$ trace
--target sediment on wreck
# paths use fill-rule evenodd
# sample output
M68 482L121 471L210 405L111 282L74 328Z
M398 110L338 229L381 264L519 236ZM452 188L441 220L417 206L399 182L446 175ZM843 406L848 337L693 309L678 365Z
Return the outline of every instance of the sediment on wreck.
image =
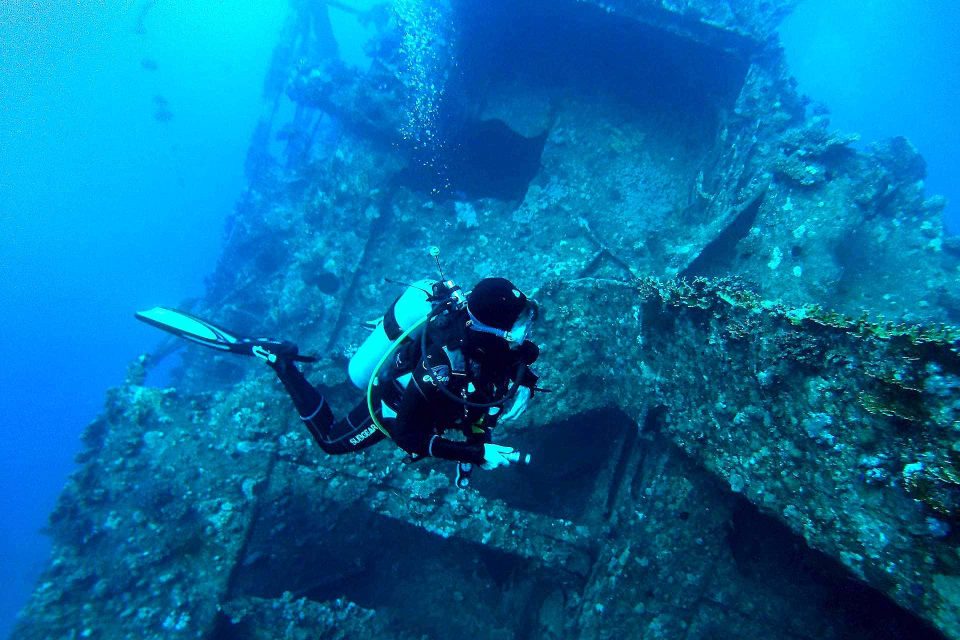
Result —
M81 463L51 518L54 556L13 637L311 638L326 632L349 637L442 637L488 629L491 637L691 637L881 637L960 637L955 528L960 510L960 465L952 441L960 380L957 323L957 258L939 220L943 203L923 193L923 161L902 138L862 151L798 96L770 33L788 3L699 2L674 10L656 1L515 3L463 1L447 4L457 37L441 41L448 98L435 103L439 128L458 142L432 163L404 135L413 79L400 49L405 21L389 10L339 7L373 30L368 69L351 68L335 57L323 3L298 3L265 87L265 112L248 161L251 185L234 214L221 263L196 311L239 331L283 336L324 357L307 371L341 414L357 399L344 374L347 357L366 336L359 323L380 314L400 288L384 282L432 275L424 247L439 245L447 272L466 286L491 273L506 275L541 301L539 370L552 393L539 395L521 423L503 429L502 440L532 453L534 465L475 477L470 491L454 489L448 464L406 464L389 442L349 459L325 457L312 445L271 375L245 361L191 348L170 390L147 387L139 364L87 432Z

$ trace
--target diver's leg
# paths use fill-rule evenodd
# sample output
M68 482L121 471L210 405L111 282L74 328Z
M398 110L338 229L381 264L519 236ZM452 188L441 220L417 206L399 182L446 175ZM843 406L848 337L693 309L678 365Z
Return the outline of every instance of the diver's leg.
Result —
M336 422L329 431L327 446L335 448L343 448L344 452L361 450L371 446L383 440L387 436L374 425L371 415L365 398L351 410L345 418Z
M324 446L324 435L330 428L334 421L333 413L323 396L306 379L294 363L286 360L279 360L271 365L291 398L302 420L318 444L326 450Z
M344 419L336 421L332 411L324 398L314 386L310 384L292 361L282 359L270 364L275 371L291 398L302 420L316 442L326 453L335 455L354 452L371 446L382 440L385 436L373 424L368 411L366 402L361 402Z

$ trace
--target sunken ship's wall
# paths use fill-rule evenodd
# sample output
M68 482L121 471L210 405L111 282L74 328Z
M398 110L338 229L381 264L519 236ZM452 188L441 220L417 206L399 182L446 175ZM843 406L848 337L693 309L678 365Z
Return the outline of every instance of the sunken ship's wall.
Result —
M924 162L903 138L861 150L798 97L770 33L791 2L538 1L519 3L461 0L451 4L402 1L364 12L336 3L372 30L369 69L348 68L337 59L325 3L297 3L264 87L265 112L248 154L249 187L232 218L221 263L196 311L237 330L281 335L324 357L307 371L342 413L357 399L344 374L347 359L365 336L359 322L378 315L401 287L385 282L432 275L427 245L439 245L445 270L466 285L485 275L504 274L540 298L543 393L501 439L533 454L531 466L475 476L469 491L452 486L450 464L408 464L389 442L351 457L325 457L311 442L268 369L192 347L170 389L145 386L146 371L166 350L132 364L127 383L108 395L105 413L87 429L80 465L51 516L54 556L14 634L14 638L431 638L782 637L811 638L960 638L960 568L956 550L960 500L958 331L958 243L942 233L941 201L923 194Z

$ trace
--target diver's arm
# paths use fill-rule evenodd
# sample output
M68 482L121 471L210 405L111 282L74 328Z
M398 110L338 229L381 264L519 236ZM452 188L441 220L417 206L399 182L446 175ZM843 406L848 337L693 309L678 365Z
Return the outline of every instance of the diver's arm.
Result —
M450 440L437 435L437 419L432 408L432 402L440 402L439 398L428 398L423 395L416 383L412 381L405 390L397 411L397 416L390 428L392 437L397 445L409 453L422 456L429 456L461 462L480 464L484 463L484 448L482 442L462 442Z
M396 443L405 450L416 455L430 456L462 463L475 464L489 470L519 462L521 457L519 452L508 446L490 443L487 438L474 438L465 442L448 440L436 433L435 421L430 411L430 404L412 382L405 392L395 420L393 424L391 433Z
M520 386L517 390L512 403L509 408L499 418L505 422L509 422L517 419L525 412L533 392L533 386Z
M521 387L525 387L533 391L536 387L540 377L527 365L523 369L517 382Z
M514 381L522 387L526 387L532 391L536 388L539 377L530 367L539 358L539 347L531 341L527 340L517 349L518 363L523 365L519 374Z
M502 421L507 422L515 420L525 412L530 399L536 390L539 377L531 368L531 364L536 360L539 354L539 349L533 342L525 341L518 351L519 359L517 372L512 378L516 386L514 398L507 409L499 417Z
M434 434L428 444L428 449L433 457L454 461L481 465L485 464L485 445L480 442L466 442L452 441Z

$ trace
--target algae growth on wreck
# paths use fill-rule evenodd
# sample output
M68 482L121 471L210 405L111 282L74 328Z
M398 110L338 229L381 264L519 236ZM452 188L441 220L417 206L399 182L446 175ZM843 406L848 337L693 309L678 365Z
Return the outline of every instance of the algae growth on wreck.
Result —
M381 315L406 282L436 275L427 247L440 246L445 273L466 286L502 274L539 299L537 371L544 387L518 422L498 426L498 440L531 454L532 464L475 474L468 488L456 487L453 463L430 459L411 464L389 440L351 456L326 456L313 442L268 368L237 356L188 345L169 384L153 385L150 372L180 344L167 343L131 364L125 384L109 392L104 411L86 430L79 465L50 516L53 557L16 627L13 638L734 638L960 638L960 444L960 241L944 232L944 201L924 189L925 161L905 137L863 146L799 94L773 32L793 1L690 2L561 0L395 0L389 3L295 2L264 85L264 110L247 156L247 188L238 200L218 267L191 312L248 335L280 336L321 357L304 369L341 416L359 396L345 375L347 363L368 334L363 322ZM363 51L346 56L335 36L345 21L365 31Z

